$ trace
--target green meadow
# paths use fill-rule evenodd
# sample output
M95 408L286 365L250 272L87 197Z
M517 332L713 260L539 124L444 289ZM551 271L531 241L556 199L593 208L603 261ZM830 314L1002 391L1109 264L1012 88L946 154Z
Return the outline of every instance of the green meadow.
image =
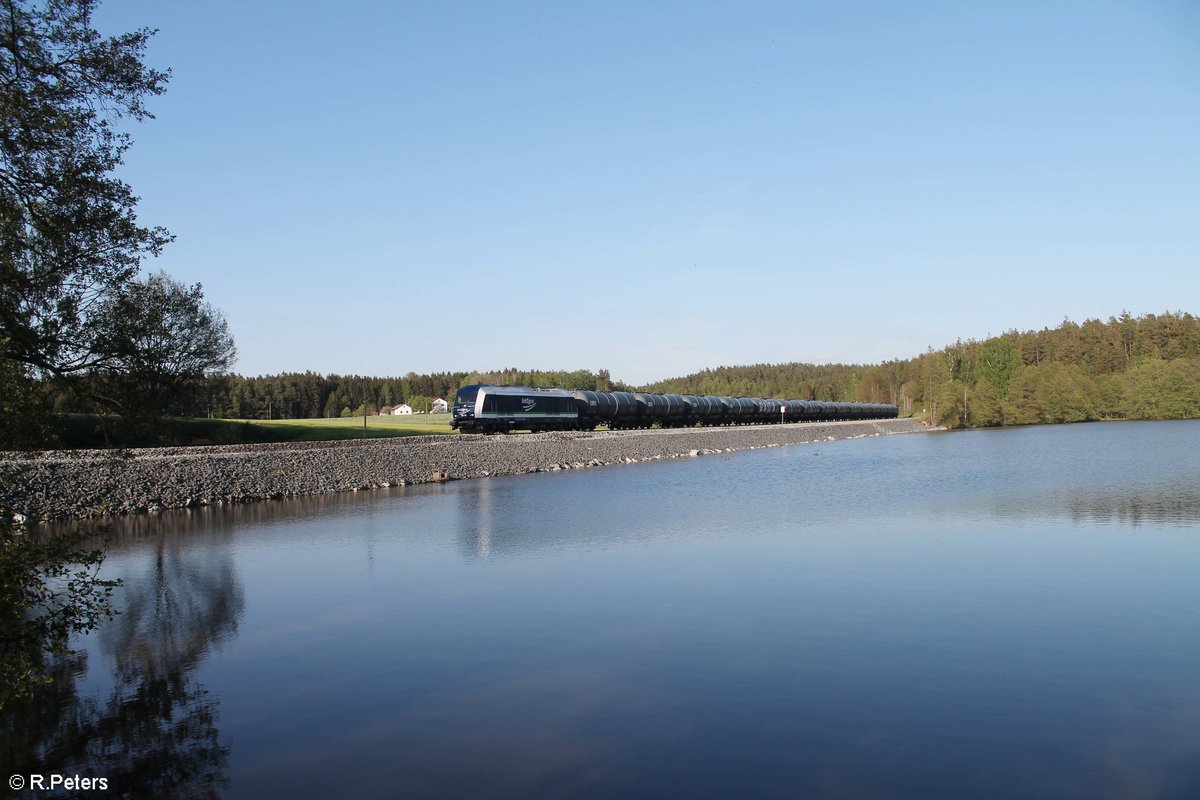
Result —
M367 416L365 430L363 417L260 420L189 418L170 418L153 431L132 431L125 428L118 418L86 414L59 415L52 424L56 445L70 449L124 447L210 445L307 441L325 441L441 434L453 433L450 425L451 415L447 413L397 416Z
M266 435L278 436L274 441L307 441L373 438L454 433L450 426L451 414L418 414L398 416L367 416L365 427L363 417L328 418L257 421L250 423ZM229 420L235 424L246 424L239 421Z

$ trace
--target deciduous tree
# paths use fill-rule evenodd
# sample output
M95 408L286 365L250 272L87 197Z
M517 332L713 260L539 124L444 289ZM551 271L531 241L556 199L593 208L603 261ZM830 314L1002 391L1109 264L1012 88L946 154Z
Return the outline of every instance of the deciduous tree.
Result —
M114 354L103 345L99 310L136 275L144 256L155 254L171 239L166 230L139 225L133 189L114 175L132 141L120 124L151 117L143 101L164 91L168 74L147 67L141 59L151 32L144 29L112 37L101 36L90 24L96 0L0 0L0 416L15 411L37 420L39 384L34 379L83 374L106 366ZM47 659L63 653L72 634L92 628L111 611L107 600L114 583L96 577L99 553L83 548L83 537L68 536L39 539L26 532L0 508L0 702L22 693L45 669ZM7 434L0 446L36 445Z
M89 370L104 363L94 312L108 295L125 285L137 272L144 256L156 254L171 238L165 229L138 224L133 189L114 174L132 140L119 126L124 119L139 121L151 117L144 100L165 90L168 74L145 66L142 59L151 31L145 29L104 38L90 25L95 0L0 0L0 335L4 358L43 376L59 376Z
M204 300L201 284L187 286L160 272L144 280L134 280L102 300L92 317L99 339L94 348L100 360L90 383L109 405L131 419L152 419L167 413L182 413L196 405L204 391L206 378L219 376L230 370L237 353L224 316Z

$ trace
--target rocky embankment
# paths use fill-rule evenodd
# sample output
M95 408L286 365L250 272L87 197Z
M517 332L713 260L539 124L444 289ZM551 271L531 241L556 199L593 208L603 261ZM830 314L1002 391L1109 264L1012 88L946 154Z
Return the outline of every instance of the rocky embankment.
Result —
M447 435L355 441L146 449L127 451L44 452L33 455L0 454L0 509L20 520L49 520L109 516L393 486L431 481L438 469L453 479L519 474L693 456L748 449L929 430L913 420L896 420L616 432L569 432L500 436Z

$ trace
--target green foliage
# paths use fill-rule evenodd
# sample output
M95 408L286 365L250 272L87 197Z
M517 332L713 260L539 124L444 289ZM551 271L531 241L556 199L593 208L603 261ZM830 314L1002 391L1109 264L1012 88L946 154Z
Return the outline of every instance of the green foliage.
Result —
M431 407L432 397L420 395L411 395L404 398L404 403L410 406L414 412L428 412Z
M981 427L996 426L1004 424L1005 418L1005 409L1001 394L990 380L981 379L969 397L968 424L973 427Z
M1010 382L1010 388L1004 404L1004 424L1014 425L1035 424L1041 422L1038 407L1040 403L1037 382L1034 378L1034 368L1023 366L1015 371Z
M1181 312L1135 317L1125 311L1119 317L1076 324L1067 319L1055 329L1008 333L982 341L961 341L907 360L886 362L876 366L791 364L722 367L650 385L650 391L894 403L905 414L919 414L949 427L1027 424L1123 418L1173 418L1200 417L1200 319Z
M1095 420L1098 416L1092 398L1096 392L1090 378L1080 366L1061 363L1051 363L1034 369L1040 407L1040 421L1047 423L1076 422Z
M237 353L224 316L205 301L200 283L188 287L161 272L142 280L133 280L101 301L95 313L97 329L102 333L102 363L90 373L89 388L100 393L107 404L128 419L158 418L196 405L197 393L205 389L205 378L222 376L232 365Z
M1091 383L1094 393L1092 399L1098 418L1110 420L1129 417L1124 408L1125 398L1125 375L1120 373L1108 373L1092 376Z
M789 364L759 364L742 367L718 367L683 377L650 384L642 388L655 392L732 396L781 397L830 401L853 401L860 393L871 398L870 402L888 402L895 388L889 380L890 376L884 368L844 365Z
M190 391L177 395L177 402L170 409L172 414L237 419L288 419L339 418L343 408L360 409L364 403L376 409L407 403L415 410L428 411L430 401L437 396L451 402L459 387L472 383L486 382L583 389L629 389L626 385L612 380L608 371L537 372L514 370L485 373L448 372L423 375L410 372L403 376L320 375L312 372L260 376L210 375L190 382ZM50 394L49 405L60 413L103 414L111 409L72 385L56 384L45 388Z
M939 419L942 425L951 429L967 426L967 413L966 392L970 390L963 382L951 379L941 385L937 404Z
M144 66L142 59L152 32L145 29L105 38L91 27L96 0L0 0L0 233L0 390L6 424L0 424L0 448L45 445L49 412L84 411L118 413L122 425L153 427L164 414L208 403L206 377L227 370L235 353L223 318L203 301L200 285L185 287L160 274L137 280L142 259L157 254L172 238L166 230L138 225L136 195L115 175L133 141L122 125L151 118L144 101L165 91L168 74Z
M967 340L908 359L873 365L761 364L742 367L720 367L641 387L650 391L699 394L894 403L904 415L913 414L964 425L962 387L966 385L966 424L973 426L1028 424L1056 421L1190 415L1197 382L1195 364L1200 362L1200 319L1181 313L1135 317L1126 313L1105 322L1090 319L1080 326L1067 321L1053 330L1010 332L982 341ZM385 377L322 375L310 372L252 377L222 376L205 378L189 413L198 416L266 420L269 408L273 419L339 418L342 410L360 408L364 401L378 408L406 402L416 410L427 410L429 399L439 396L450 400L461 385L484 382L568 388L620 390L634 388L613 379L607 371L534 371L511 369L492 372L455 372ZM98 412L86 399L56 386L42 402L61 412ZM1157 362L1176 365L1165 371L1143 365Z
M591 390L627 390L629 387L619 382L613 382L607 369L594 373L587 370L557 371L521 370L513 367L504 370L466 374L455 388L476 383L487 383L501 385L514 385L547 388L557 388ZM434 394L449 400L454 392Z
M45 386L29 379L25 370L16 362L0 357L0 446L16 449L22 449L42 446L53 440L46 409L49 403ZM0 342L0 353L4 343Z
M4 0L0 13L0 227L0 339L6 340L4 357L40 374L59 375L80 373L103 363L103 336L93 314L98 301L133 278L144 255L156 254L171 238L165 230L138 226L135 211L137 200L130 187L114 176L132 139L117 129L121 119L146 120L145 98L163 92L168 75L145 67L141 59L151 32L144 30L104 39L90 26L94 0L36 3L29 0Z
M1179 419L1200 417L1200 359L1182 358L1169 361L1158 358L1149 358L1142 361L1126 373L1125 412L1130 419Z
M103 315L109 303L130 285L144 257L157 254L171 238L166 230L139 225L133 189L115 176L132 141L119 126L151 117L143 101L164 91L168 75L146 67L141 60L152 32L145 30L103 38L90 24L96 0L0 0L0 416L0 448L45 446L50 440L48 411L58 405L54 392L74 392L60 383L115 366L112 319ZM89 533L37 537L6 519L0 525L0 709L30 693L44 678L53 660L65 656L71 635L91 629L113 612L109 600L115 582L96 577L102 553L86 546Z
M1007 393L1012 375L1021 365L1021 358L1015 343L1010 337L987 339L980 347L977 362L977 377L979 381L988 383L995 392L997 397L1004 397Z

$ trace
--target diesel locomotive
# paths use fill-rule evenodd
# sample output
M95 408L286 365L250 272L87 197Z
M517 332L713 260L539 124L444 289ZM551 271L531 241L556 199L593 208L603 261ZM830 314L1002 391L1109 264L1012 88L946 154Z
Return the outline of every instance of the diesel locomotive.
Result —
M452 427L463 432L493 433L515 430L593 430L602 423L612 430L646 428L658 423L662 427L682 427L817 421L886 419L898 417L897 406L889 404L854 403L632 392L606 392L473 384L459 389L453 406Z

